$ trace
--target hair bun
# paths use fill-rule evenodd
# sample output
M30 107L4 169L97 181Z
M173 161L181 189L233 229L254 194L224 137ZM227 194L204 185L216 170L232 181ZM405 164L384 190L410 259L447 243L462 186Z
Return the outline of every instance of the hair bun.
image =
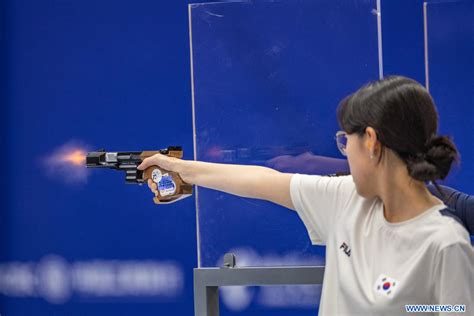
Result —
M459 157L456 147L449 137L445 136L433 136L425 143L425 152L417 154L411 159L407 163L409 174L414 178L421 181L434 181L438 179L444 179L448 174L452 164L454 161L458 161Z

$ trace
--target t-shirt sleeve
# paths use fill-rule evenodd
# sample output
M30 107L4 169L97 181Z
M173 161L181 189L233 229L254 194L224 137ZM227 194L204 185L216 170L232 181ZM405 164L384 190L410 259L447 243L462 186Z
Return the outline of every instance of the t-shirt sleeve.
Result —
M435 304L462 305L466 307L465 313L469 315L474 315L474 251L471 245L466 242L461 243L456 243L446 247L441 250L438 256L435 264L434 275L435 280L434 291ZM446 313L442 313L444 316Z
M294 174L291 179L290 186L290 192L292 203L307 229L310 238L313 244L325 245L327 240L328 235L333 229L337 219L341 212L347 205L352 195L357 193L355 191L355 186L351 176L332 177L311 175Z

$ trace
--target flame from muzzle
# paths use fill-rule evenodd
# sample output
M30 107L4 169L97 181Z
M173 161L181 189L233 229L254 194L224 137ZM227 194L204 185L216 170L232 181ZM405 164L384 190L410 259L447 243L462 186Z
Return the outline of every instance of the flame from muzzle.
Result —
M90 147L82 142L78 141L70 141L59 147L49 154L43 159L43 163L48 176L70 184L85 184L89 175L89 171L86 167L85 164L87 152L90 151Z
M76 166L84 166L86 160L86 156L87 152L81 149L74 149L73 151L64 153L64 154L61 158L65 163L69 163Z

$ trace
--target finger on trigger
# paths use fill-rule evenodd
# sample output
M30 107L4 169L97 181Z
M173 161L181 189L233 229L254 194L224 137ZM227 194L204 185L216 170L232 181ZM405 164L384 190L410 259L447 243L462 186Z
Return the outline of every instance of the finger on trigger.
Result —
M141 164L137 166L138 171L139 170L142 170L146 168L147 167L149 158L145 158L141 163Z

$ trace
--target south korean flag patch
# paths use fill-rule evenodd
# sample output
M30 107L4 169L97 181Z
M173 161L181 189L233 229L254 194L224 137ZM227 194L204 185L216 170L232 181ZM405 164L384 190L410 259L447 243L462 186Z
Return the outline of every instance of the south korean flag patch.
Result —
M398 281L383 274L380 274L376 281L374 288L375 292L379 293L381 295L389 298L393 297L394 293L395 293L399 286Z

